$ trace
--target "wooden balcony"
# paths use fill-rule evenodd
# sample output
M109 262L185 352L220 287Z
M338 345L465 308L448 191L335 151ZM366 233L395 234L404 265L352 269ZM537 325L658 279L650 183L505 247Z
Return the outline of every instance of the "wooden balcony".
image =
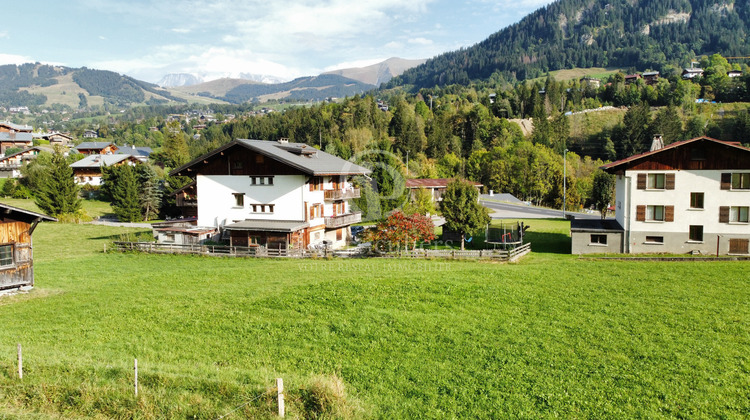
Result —
M324 190L324 199L329 201L338 200L352 199L356 198L360 198L360 189L356 188L351 188L347 189Z
M356 213L351 213L337 216L329 217L324 217L326 228L338 228L350 225L356 223L361 222L361 211Z

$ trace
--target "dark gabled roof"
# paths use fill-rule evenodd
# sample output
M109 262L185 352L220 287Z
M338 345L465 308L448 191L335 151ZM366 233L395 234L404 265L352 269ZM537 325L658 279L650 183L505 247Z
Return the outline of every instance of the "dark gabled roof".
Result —
M93 149L98 150L104 149L105 148L110 145L114 145L114 143L110 142L83 142L73 148L76 150L84 149L89 150Z
M247 219L246 220L224 226L225 230L258 231L281 232L289 233L298 231L310 226L308 222L301 221L273 220Z
M623 230L618 221L614 219L573 219L571 222L571 231L576 232L622 232Z
M626 169L631 166L635 162L641 159L655 155L660 153L696 142L702 141L706 141L733 148L740 152L750 152L750 149L742 146L739 142L728 142L704 136L682 141L674 142L658 150L650 151L635 155L616 161L603 165L600 168L610 173L613 173L624 168Z
M119 154L117 155L108 155L92 154L69 165L72 168L100 168L104 166L111 166L126 160L134 160L138 161L137 157L130 155Z
M0 203L0 220L3 220L8 217L14 220L18 220L29 223L36 221L58 221L55 218L39 213L15 207L6 204Z
M191 188L196 189L197 185L196 181L193 181L178 189L173 191L170 195L175 196L180 193L184 192L189 189Z
M148 157L154 151L149 147L143 147L119 146L115 146L119 149L114 154L127 154L135 156Z
M33 137L32 133L28 132L0 132L0 140L4 141L33 142Z
M237 139L202 156L174 170L170 174L175 175L223 151L236 146L243 147L294 168L308 175L318 176L327 175L365 175L372 172L366 168L319 150L309 145L300 143L286 143L273 141Z
M54 152L54 149L50 147L38 146L34 146L32 147L26 148L18 152L6 156L2 158L0 158L0 162L22 154L26 153L30 151L36 150L40 152L50 152L50 153Z
M11 122L5 121L0 121L0 126L4 126L16 131L17 132L28 132L30 133L32 131L33 127L28 125L19 125Z

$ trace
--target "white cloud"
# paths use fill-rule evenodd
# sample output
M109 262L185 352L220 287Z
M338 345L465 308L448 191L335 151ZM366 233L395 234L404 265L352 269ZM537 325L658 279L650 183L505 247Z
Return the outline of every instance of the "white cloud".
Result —
M105 37L101 35L97 37L101 40L105 40L105 41L109 39Z
M432 45L433 41L422 37L418 37L416 38L410 39L407 41L411 44L419 45L423 46Z
M6 39L10 38L9 33L6 31L0 31L0 39Z
M187 28L172 28L171 31L175 33L183 34L187 34L191 32L191 29Z
M0 54L0 65L13 64L17 65L25 63L32 63L36 61L31 58L32 57L9 54Z

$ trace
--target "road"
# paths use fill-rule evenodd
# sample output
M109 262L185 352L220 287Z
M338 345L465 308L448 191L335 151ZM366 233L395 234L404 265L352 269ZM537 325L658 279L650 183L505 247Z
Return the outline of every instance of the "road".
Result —
M523 204L515 204L503 202L480 200L481 204L490 210L490 214L493 219L511 218L563 218L563 212L559 210L530 206ZM597 219L601 217L598 213L588 214L589 213L567 212L567 214L573 214L578 219Z

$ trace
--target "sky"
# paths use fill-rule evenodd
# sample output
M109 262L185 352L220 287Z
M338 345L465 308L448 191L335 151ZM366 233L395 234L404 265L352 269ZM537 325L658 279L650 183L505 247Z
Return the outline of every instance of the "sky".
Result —
M0 29L0 65L33 62L113 71L154 83L169 73L188 73L200 75L207 80L238 75L242 73L273 76L288 80L337 69L370 65L392 57L411 59L429 58L441 53L473 45L552 1L548 0L214 0L181 0L23 0L10 2L3 7L6 18Z

